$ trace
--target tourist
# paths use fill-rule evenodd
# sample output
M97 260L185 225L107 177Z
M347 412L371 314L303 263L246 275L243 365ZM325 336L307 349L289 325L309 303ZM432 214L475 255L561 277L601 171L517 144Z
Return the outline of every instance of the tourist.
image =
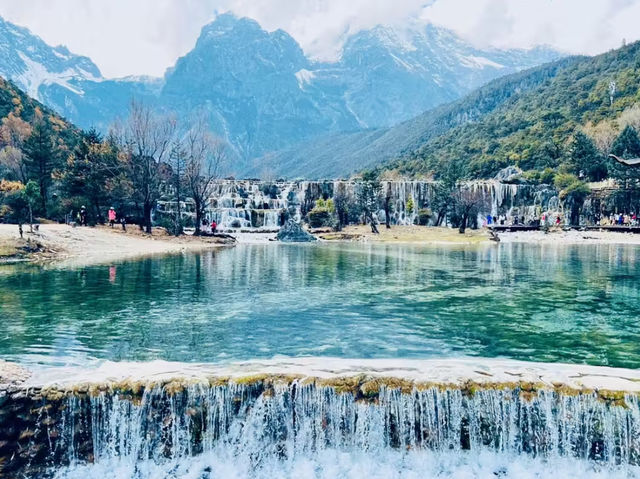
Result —
M492 221L494 225L497 225L498 224L497 217L493 216L492 217Z
M216 233L217 225L216 221L214 219L211 224L211 234L215 234Z
M561 220L560 215L557 215L556 220L556 225L559 226L561 224Z
M120 218L120 222L122 227L122 230L126 232L126 220L124 216Z
M111 207L108 212L108 217L109 223L111 228L113 228L116 221L116 213L114 207Z
M87 214L85 206L83 205L80 210L79 215L80 225L82 226L86 226L87 224Z
M487 215L486 219L487 225L492 225L492 221L493 219L491 215Z

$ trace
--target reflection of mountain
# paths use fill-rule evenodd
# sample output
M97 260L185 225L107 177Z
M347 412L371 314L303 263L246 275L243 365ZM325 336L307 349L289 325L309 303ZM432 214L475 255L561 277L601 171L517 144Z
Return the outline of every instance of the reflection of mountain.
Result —
M162 79L136 78L105 80L91 60L71 53L63 47L52 48L25 29L0 20L0 73L80 126L97 126L103 129L117 116L124 114L132 96L140 97L185 116L204 109L214 129L229 140L241 158L248 160L322 134L390 126L419 114L429 108L457 98L493 78L556 58L558 54L545 49L501 51L476 49L446 30L431 25L411 28L402 31L381 27L355 34L346 41L340 61L333 63L318 63L307 58L295 40L284 31L266 32L253 20L225 14L203 28L194 49L179 60ZM240 163L239 173L246 168Z

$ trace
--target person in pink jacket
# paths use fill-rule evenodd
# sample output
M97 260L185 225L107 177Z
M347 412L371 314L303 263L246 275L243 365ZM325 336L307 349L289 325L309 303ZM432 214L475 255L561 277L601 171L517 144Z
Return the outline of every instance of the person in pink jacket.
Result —
M111 228L113 228L116 220L116 213L114 208L112 207L111 207L108 212L108 217L109 223Z

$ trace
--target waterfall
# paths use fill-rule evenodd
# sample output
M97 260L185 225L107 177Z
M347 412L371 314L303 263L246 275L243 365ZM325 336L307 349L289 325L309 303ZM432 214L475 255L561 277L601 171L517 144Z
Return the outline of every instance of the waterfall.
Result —
M216 183L206 208L205 215L208 221L215 220L220 230L255 229L278 229L286 213L299 222L311 210L318 199L328 199L340 194L353 203L357 203L358 182L345 180L315 181L220 180ZM527 221L540 218L543 211L552 216L566 216L556 190L547 185L508 184L495 180L483 180L466 183L473 191L481 194L484 200L478 211L478 225L487 215L524 218ZM380 181L378 218L381 222L385 221L384 203L389 198L391 224L410 225L417 223L420 210L431 209L434 199L436 182L414 180ZM171 202L162 201L158 206L158 212L169 215L173 214ZM185 203L184 216L195 216L192 207ZM596 217L588 212L585 217ZM413 202L413 209L407 207Z
M635 395L619 395L605 401L595 393L564 394L556 390L531 391L520 386L474 390L437 386L421 388L373 382L374 386L355 388L348 379L332 385L306 380L258 381L249 383L220 382L177 385L173 383L148 387L141 390L104 390L94 394L65 396L62 439L58 444L67 465L55 473L57 478L94 477L91 471L121 471L122 478L181 477L171 473L180 470L187 477L278 477L288 468L312 464L317 477L350 477L318 474L321 469L348 458L347 470L356 461L400 461L395 467L410 467L414 462L427 461L435 478L440 461L455 461L458 467L466 467L483 457L491 457L491 467L509 468L513 458L534 468L544 468L546 464L565 464L571 471L640 472L640 406ZM235 475L220 475L231 464ZM501 477L500 469L486 472Z

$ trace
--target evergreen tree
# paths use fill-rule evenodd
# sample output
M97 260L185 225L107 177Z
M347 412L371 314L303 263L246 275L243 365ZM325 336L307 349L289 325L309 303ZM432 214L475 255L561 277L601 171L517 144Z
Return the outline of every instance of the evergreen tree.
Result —
M365 172L362 176L363 181L359 185L357 192L357 196L358 202L364 214L365 222L369 222L373 233L379 233L377 226L377 221L375 217L375 214L379 206L381 185L375 172Z
M27 173L29 178L37 182L40 190L40 202L41 212L46 218L47 214L47 204L49 192L52 181L52 174L54 170L58 165L60 157L59 150L54 138L53 131L49 122L44 116L40 110L36 109L32 125L32 129L30 137L26 140L24 148L26 155L25 162Z
M624 207L628 213L630 210L639 211L640 203L640 168L629 167L621 164L613 160L609 161L609 174L616 182L621 190L620 193L624 202ZM627 126L616 139L612 146L612 153L622 158L633 158L640 157L640 139L636 130L632 126Z
M569 149L570 166L574 174L580 177L593 181L601 181L607 177L607 166L603 157L598 150L594 142L587 135L578 130L574 136Z
M79 208L80 204L85 204L92 210L94 216L98 222L104 222L103 212L114 199L114 188L115 180L121 172L116 149L112 143L105 141L95 129L92 129L82 135L81 140L67 160L64 170L61 176L62 184L62 190L71 208Z

